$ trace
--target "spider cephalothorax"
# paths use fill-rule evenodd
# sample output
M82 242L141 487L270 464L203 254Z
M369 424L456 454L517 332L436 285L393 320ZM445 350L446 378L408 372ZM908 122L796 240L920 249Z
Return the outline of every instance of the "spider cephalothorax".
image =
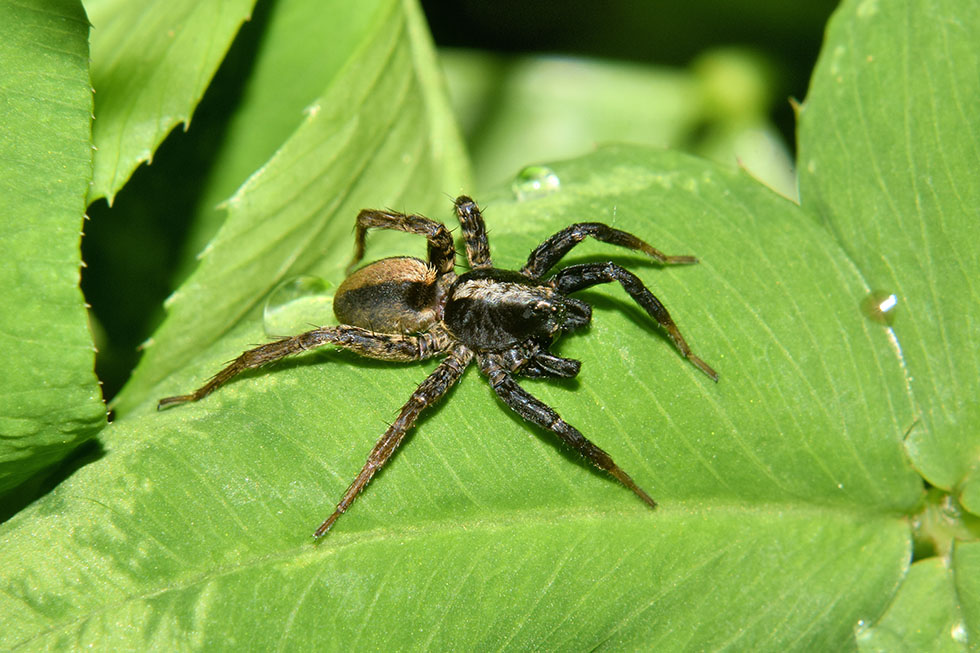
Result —
M428 261L406 256L376 261L350 274L337 290L333 305L340 326L319 328L246 351L194 393L161 399L159 407L203 398L242 371L330 343L369 357L397 361L415 361L443 355L442 363L419 386L371 452L365 464L333 512L313 534L321 538L392 455L423 409L440 399L474 359L500 399L523 418L550 431L597 466L611 474L653 508L657 504L609 456L551 409L519 386L513 376L573 378L580 371L581 362L551 354L548 349L559 334L589 324L592 307L568 294L594 285L616 281L664 329L680 353L716 382L718 374L692 353L664 306L634 274L611 262L578 264L564 268L549 277L544 276L565 254L586 237L646 253L664 265L697 263L692 256L667 256L635 236L600 223L576 223L558 232L536 248L520 271L501 270L492 265L484 222L478 206L467 196L459 196L454 204L462 229L470 271L455 275L455 250L451 233L440 223L421 216L378 210L362 210L356 220L354 267L363 257L366 231L370 228L394 229L427 237Z

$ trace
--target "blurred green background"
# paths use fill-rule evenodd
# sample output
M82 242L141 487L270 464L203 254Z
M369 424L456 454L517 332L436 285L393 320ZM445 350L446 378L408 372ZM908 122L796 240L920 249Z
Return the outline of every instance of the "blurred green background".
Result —
M684 3L628 0L547 2L426 0L422 3L445 69L448 89L471 155L475 184L473 189L444 189L448 196L464 190L475 195L509 180L523 165L582 154L600 142L628 141L681 149L743 167L784 195L795 197L793 158L794 118L790 98L803 99L828 17L837 3L827 0L802 0L794 3L748 0L694 0ZM152 165L140 167L110 207L102 199L90 207L83 246L83 290L92 308L93 328L98 346L97 369L107 401L117 393L139 359L138 349L162 318L162 302L191 269L213 226L191 230L190 218L200 203L214 205L215 198L202 196L207 173L248 74L274 0L258 4L252 19L242 29L187 130L175 130L155 154Z
M792 142L795 120L787 97L803 98L820 47L826 22L838 2L831 0L798 0L790 3L773 0L692 0L685 2L659 0L614 0L600 3L582 0L552 2L505 0L491 3L478 0L425 0L421 1L437 44L444 47L467 48L503 54L561 54L631 62L646 66L687 69L702 55L716 48L743 48L757 55L769 65L767 112L787 141Z

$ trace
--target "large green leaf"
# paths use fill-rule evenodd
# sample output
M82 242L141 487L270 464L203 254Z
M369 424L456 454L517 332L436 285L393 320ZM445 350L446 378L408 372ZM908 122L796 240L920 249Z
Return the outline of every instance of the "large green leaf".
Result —
M78 288L80 260L79 243L92 156L89 142L92 100L87 71L88 25L79 3L69 0L46 2L43 11L27 5L7 2L0 4L0 194L0 349L4 361L0 378L0 492L8 489L43 467L51 465L105 425L105 410L93 370L94 354L82 296Z
M863 317L858 305L868 289L844 254L810 216L745 175L676 154L622 147L552 166L560 191L540 195L529 182L485 202L496 263L513 268L545 236L575 220L601 220L637 233L669 253L696 253L701 265L661 270L636 255L592 242L581 245L568 261L612 257L636 271L666 303L691 345L722 374L716 385L678 356L646 316L613 286L580 294L596 306L593 327L560 343L560 353L585 361L574 383L524 382L611 455L663 504L653 512L620 486L506 411L474 370L420 424L391 463L320 545L310 543L310 532L330 510L391 416L434 364L398 366L325 351L244 376L201 402L156 413L155 398L194 387L248 344L264 340L259 303L231 326L202 339L200 323L185 314L178 321L201 346L193 358L181 353L136 409L111 426L104 455L0 528L0 614L10 615L0 646L133 648L191 646L375 648L636 647L836 650L854 642L853 627L879 619L908 566L911 538L904 518L918 503L922 486L903 458L902 437L913 412L900 362L885 330ZM340 238L322 264L311 257L293 271L321 273L338 282L350 242ZM418 239L371 240L369 257L420 248ZM256 227L236 244L241 249L274 238ZM197 294L201 312L222 312L215 295Z
M310 106L303 121L270 160L253 175L227 203L228 218L202 255L201 263L187 282L167 300L168 318L146 347L144 356L117 404L121 413L147 398L149 389L173 371L180 369L235 325L272 288L287 277L316 267L336 270L351 253L349 238L354 214L364 205L395 206L424 210L440 205L444 189L459 189L468 176L460 142L441 91L431 47L419 9L411 2L387 1L380 6L349 59ZM339 240L345 247L328 247Z
M976 109L980 102L980 5L952 0L902 2L846 1L833 19L800 119L800 184L802 205L824 218L874 289L898 296L893 327L907 362L912 390L920 407L908 440L908 451L916 466L930 483L956 494L967 509L980 515L980 349L980 219L980 117Z
M186 125L243 21L248 19L255 0L212 1L188 0L86 0L86 5L92 25L92 83L96 90L95 119L92 137L97 150L89 202L104 196L111 200L139 164L152 159L153 152L171 130L181 121Z

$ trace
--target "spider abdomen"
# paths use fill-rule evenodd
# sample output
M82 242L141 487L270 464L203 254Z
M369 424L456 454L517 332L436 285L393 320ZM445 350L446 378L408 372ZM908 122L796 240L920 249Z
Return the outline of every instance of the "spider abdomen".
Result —
M376 261L354 272L339 287L334 298L334 312L340 323L360 327L379 332L401 333L425 331L438 320L437 309L440 300L437 279L437 271L422 260L412 257L394 257Z

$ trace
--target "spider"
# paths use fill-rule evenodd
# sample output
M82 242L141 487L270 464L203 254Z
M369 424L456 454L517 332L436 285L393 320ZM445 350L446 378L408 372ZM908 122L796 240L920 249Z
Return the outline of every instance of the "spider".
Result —
M585 237L645 253L662 264L696 264L694 256L668 256L631 234L597 222L576 223L554 234L533 250L524 266L517 272L493 267L483 216L475 201L462 195L453 202L461 226L470 270L458 276L454 271L456 253L452 235L443 224L420 215L410 215L387 210L362 210L356 218L355 253L346 278L335 293L334 310L340 325L320 328L258 346L243 353L193 393L160 399L157 408L202 399L240 373L292 355L329 344L345 348L365 357L394 361L417 361L443 355L443 360L418 387L379 440L332 513L314 532L314 542L326 534L378 471L388 461L422 411L440 400L474 360L498 397L524 419L551 432L597 467L606 471L654 509L656 502L604 451L517 383L514 376L568 378L578 375L582 362L549 353L551 343L562 334L590 324L592 306L569 296L573 292L602 283L617 282L663 328L680 353L715 382L719 375L691 351L665 307L633 273L611 262L570 265L545 278L545 274ZM363 257L366 232L372 228L397 230L427 237L427 262L410 256L381 259L350 273Z

